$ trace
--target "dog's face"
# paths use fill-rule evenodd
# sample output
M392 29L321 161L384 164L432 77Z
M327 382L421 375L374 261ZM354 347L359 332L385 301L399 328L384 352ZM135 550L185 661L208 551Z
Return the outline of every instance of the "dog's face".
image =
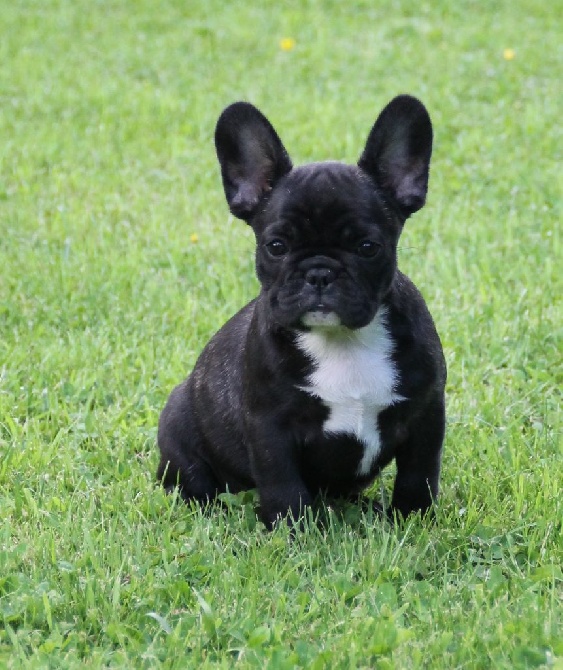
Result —
M370 183L357 167L333 163L309 165L295 169L282 178L253 221L257 242L257 274L268 296L273 316L277 323L290 327L343 325L349 328L360 328L370 322L392 280L396 265L395 254L399 225L386 214L383 204Z
M334 162L316 163L294 168L279 138L266 118L248 103L235 103L224 111L217 124L216 143L227 200L233 214L247 221L255 232L257 244L256 258L257 274L270 305L272 318L278 325L298 329L314 326L360 328L369 324L390 287L396 270L396 246L405 219L424 204L432 142L432 130L427 112L420 102L408 96L400 96L392 101L380 115L370 134L357 167Z

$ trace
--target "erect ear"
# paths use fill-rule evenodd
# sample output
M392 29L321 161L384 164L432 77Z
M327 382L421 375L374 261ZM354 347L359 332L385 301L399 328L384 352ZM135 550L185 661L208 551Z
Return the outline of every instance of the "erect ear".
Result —
M254 215L264 196L278 180L292 169L292 163L281 141L271 124L262 113L251 104L244 102L237 102L226 108L218 120L215 132L215 142L226 198L231 212L236 216L247 221Z
M366 145L357 165L372 177L384 198L406 218L424 205L427 191L433 134L429 115L423 104L415 98L407 95L400 95L392 100L383 110L376 121L368 137Z

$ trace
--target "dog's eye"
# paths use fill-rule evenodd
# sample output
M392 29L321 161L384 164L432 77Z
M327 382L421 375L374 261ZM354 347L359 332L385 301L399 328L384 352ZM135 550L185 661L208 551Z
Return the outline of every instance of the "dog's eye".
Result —
M286 254L288 250L287 245L283 241L278 239L274 239L266 244L266 247L271 256L280 257Z
M374 257L379 251L382 246L371 240L364 240L358 244L357 251L359 255L366 258Z

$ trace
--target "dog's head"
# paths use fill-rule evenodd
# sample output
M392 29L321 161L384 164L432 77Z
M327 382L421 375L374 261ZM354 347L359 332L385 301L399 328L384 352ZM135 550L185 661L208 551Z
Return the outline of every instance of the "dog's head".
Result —
M233 214L249 223L257 240L256 264L258 277L269 302L273 319L282 326L298 329L313 326L344 326L355 330L370 323L392 283L396 268L396 246L404 221L425 203L432 146L432 127L426 108L415 98L403 95L392 100L376 120L357 166L334 162L315 163L295 168L272 125L257 109L248 103L238 102L225 109L217 123L215 141L227 201Z

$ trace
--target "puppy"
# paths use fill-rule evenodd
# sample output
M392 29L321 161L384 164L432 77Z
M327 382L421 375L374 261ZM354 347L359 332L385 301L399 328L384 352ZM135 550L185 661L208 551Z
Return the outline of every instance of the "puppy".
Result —
M161 456L157 476L168 489L178 486L184 499L205 503L223 492L258 488L261 518L269 529L281 518L297 520L318 495L355 498L394 457L397 468L390 512L404 517L414 511L425 512L437 496L445 421L444 389L446 369L440 340L425 302L411 281L397 269L397 243L406 219L425 204L432 147L432 126L426 109L417 99L403 94L393 99L377 118L357 165L321 161L295 168L271 123L253 105L240 101L226 108L217 122L215 141L226 199L232 214L250 224L256 238L256 268L261 293L231 318L207 344L189 377L173 390L159 420L158 440Z

